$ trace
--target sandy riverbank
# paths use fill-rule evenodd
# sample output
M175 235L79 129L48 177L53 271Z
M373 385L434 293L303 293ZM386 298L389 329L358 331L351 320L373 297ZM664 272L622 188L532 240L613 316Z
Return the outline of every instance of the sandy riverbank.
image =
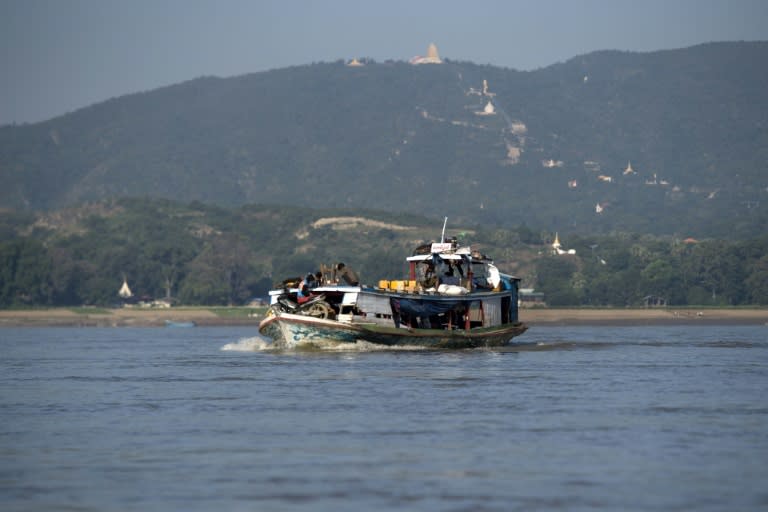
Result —
M252 317L247 316L250 310L244 312L239 316L222 316L209 309L199 308L144 309L136 308L125 308L109 309L95 308L91 311L86 308L74 309L58 308L39 310L0 310L0 327L4 326L99 327L146 327L165 326L167 322L193 322L199 326L252 325L257 326L261 317L256 316Z
M247 315L258 310L244 310L241 315L219 315L214 310L202 308L140 309L134 308L112 309L78 309L55 308L43 310L0 310L0 327L7 326L124 327L149 327L166 325L166 321L177 322L193 322L199 326L257 326L262 317ZM632 325L721 324L768 325L768 308L757 309L676 309L672 308L652 309L561 309L538 308L520 310L520 319L530 326L543 325Z
M681 309L669 308L647 309L558 309L524 309L520 311L520 319L530 325L544 324L555 325L642 325L707 324L713 325L723 324L768 325L768 308L760 309L730 309L726 308L708 309Z

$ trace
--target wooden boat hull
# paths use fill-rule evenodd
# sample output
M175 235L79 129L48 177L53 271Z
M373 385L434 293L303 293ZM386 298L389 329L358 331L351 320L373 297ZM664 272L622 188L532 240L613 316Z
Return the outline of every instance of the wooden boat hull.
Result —
M468 331L459 329L446 330L442 329L412 329L404 327L383 326L375 323L350 323L285 313L278 313L263 320L260 324L259 331L262 335L273 339L277 346L293 347L304 345L319 345L366 342L384 346L420 346L430 348L452 348L456 349L501 346L508 344L512 338L525 332L528 328L520 322L489 327L476 328Z

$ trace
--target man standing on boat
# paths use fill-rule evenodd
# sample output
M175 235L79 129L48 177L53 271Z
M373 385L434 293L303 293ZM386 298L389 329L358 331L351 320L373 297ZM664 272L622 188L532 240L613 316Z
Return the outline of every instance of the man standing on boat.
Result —
M336 266L334 279L337 283L343 280L345 284L352 286L358 286L360 282L359 277L356 272L341 262L339 262Z

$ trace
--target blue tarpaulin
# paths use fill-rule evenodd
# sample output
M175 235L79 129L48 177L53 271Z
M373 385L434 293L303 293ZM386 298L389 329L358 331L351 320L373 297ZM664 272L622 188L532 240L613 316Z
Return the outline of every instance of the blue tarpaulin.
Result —
M392 310L404 314L421 317L427 317L447 312L452 310L461 305L465 301L455 300L445 300L435 301L412 299L392 298Z

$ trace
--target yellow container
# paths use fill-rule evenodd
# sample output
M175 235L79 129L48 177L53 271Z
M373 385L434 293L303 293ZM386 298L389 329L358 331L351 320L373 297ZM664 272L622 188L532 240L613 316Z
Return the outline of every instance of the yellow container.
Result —
M416 287L416 280L394 280L390 282L390 290L401 292L411 292L415 291Z
M381 289L388 289L390 284L390 281L388 280L380 280L378 284L378 287Z

